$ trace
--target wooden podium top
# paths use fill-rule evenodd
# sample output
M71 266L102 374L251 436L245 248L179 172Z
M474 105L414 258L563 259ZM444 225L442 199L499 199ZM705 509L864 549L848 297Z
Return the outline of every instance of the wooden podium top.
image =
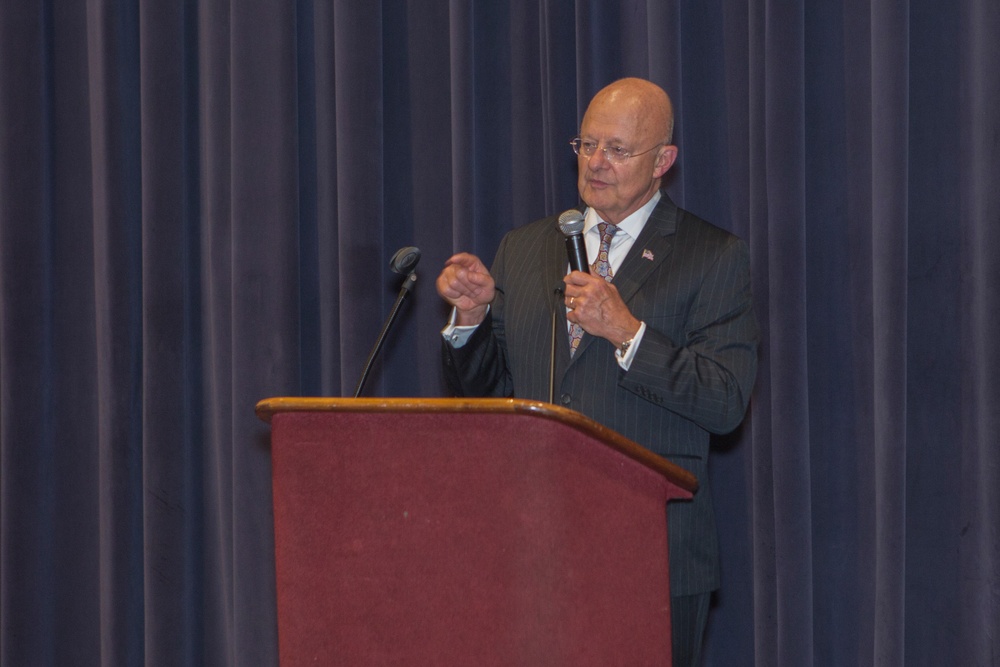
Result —
M270 423L273 416L279 413L310 412L462 413L519 414L557 421L589 435L626 456L661 474L678 487L693 493L698 489L698 481L693 474L612 430L575 411L549 403L516 399L422 398L333 398L311 397L276 397L260 400L254 410L261 420Z

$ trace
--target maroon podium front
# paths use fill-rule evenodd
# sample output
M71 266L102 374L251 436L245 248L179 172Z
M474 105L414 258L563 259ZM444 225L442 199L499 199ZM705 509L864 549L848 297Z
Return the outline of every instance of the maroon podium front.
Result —
M259 402L257 415L271 423L279 646L281 665L670 665L670 626L666 502L690 497L698 482L687 472L575 412L545 403L499 399L354 399L276 398Z

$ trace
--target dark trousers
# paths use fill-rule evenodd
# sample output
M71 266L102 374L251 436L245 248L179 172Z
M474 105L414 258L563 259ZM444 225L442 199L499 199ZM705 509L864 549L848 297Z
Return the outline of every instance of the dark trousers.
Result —
M701 660L702 646L710 607L711 593L671 597L672 667L699 667Z

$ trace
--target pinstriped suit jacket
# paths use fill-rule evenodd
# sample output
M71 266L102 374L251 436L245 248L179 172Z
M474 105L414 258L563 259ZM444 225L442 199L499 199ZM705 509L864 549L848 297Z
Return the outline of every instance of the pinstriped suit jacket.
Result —
M446 378L456 395L510 397L547 401L550 393L550 351L554 316L556 335L554 402L579 411L696 474L701 485L692 502L670 502L669 533L672 596L712 591L719 586L718 545L707 472L710 433L726 433L736 428L745 414L757 368L758 331L752 307L748 248L739 238L679 208L664 194L612 281L631 311L648 326L628 372L618 367L611 342L585 333L577 353L571 360L563 300L554 291L563 284L567 261L564 238L552 216L511 231L503 239L491 270L498 292L487 319L461 349L445 343L443 359Z

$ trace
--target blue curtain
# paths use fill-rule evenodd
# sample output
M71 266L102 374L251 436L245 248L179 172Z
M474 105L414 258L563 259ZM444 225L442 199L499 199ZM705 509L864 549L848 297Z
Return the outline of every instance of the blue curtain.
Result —
M438 363L439 331L447 314L432 284L446 256L467 249L489 261L506 230L576 204L575 163L568 144L593 93L626 74L652 78L675 99L680 157L668 187L678 204L744 237L751 246L755 297L764 339L759 380L744 427L716 443L712 473L723 548L723 582L709 624L706 665L993 665L1000 617L1000 8L994 0L843 0L827 3L651 0L420 0L111 1L3 0L0 4L0 662L5 665L275 665L277 653L268 429L253 416L257 400L278 395L349 395L400 285L387 260L402 245L422 248L418 283L374 368L367 395L443 396Z

